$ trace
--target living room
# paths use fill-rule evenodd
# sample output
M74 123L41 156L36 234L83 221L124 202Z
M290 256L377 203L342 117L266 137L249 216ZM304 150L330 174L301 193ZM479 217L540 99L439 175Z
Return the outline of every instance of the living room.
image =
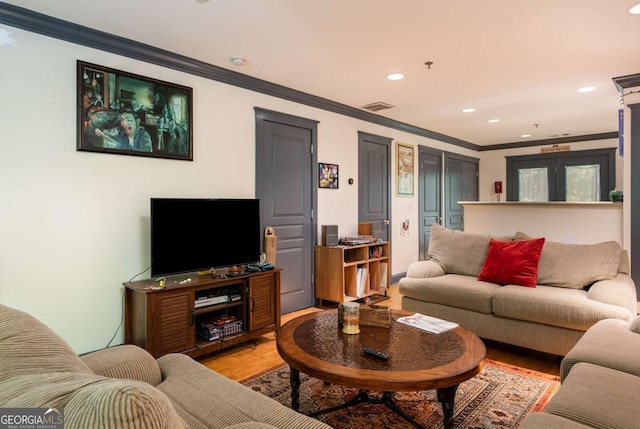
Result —
M0 233L0 303L32 313L68 342L76 353L85 353L123 342L123 283L141 273L144 279L149 262L149 199L155 197L214 198L254 198L256 185L255 107L319 121L318 158L340 166L341 186L336 190L318 190L317 225L337 225L342 236L358 233L358 186L348 186L347 178L357 177L358 156L357 137L359 131L386 137L416 147L420 146L479 159L479 201L495 201L494 181L508 182L504 157L538 153L549 144L514 146L481 151L417 133L354 117L160 65L116 53L119 44L97 49L95 29L74 37L72 28L67 29L70 40L46 34L52 21L35 19L29 13L15 10L6 3L0 7L0 55L3 59L0 74L5 102L0 109L4 119L3 154L0 161L0 181L4 204ZM79 60L186 86L194 89L193 161L102 154L76 151L78 113L76 67ZM418 192L411 198L393 196L391 206L392 277L403 277L411 263L418 259ZM622 247L631 248L631 161L616 155L616 182L625 192ZM619 138L610 136L601 140L571 140L571 150L619 148ZM640 97L632 91L624 101L627 106L638 102ZM79 43L77 39L92 34L94 47ZM400 226L408 218L411 232L405 235ZM630 127L630 114L625 116L626 128ZM41 25L39 31L24 28ZM638 73L638 68L620 74ZM627 133L628 147L632 136Z

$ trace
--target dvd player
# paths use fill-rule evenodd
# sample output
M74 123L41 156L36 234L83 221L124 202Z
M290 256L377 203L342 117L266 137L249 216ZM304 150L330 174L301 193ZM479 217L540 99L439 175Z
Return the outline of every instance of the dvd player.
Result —
M229 297L226 295L219 295L221 296L204 297L196 299L195 304L195 308L199 308L201 307L219 304L226 303L229 301Z

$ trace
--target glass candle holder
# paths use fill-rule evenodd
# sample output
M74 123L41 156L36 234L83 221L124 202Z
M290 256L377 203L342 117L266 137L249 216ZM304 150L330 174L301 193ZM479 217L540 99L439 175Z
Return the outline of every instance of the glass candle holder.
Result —
M359 325L359 303L353 302L342 303L343 309L343 325L342 329L343 333L348 334L357 334L360 332Z

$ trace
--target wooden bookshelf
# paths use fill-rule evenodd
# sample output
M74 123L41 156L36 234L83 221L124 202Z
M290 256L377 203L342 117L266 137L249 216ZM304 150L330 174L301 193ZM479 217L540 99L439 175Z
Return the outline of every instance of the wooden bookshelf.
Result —
M390 267L390 247L388 242L346 246L315 246L315 296L321 307L324 300L336 303L364 300L377 295L386 297L386 292L390 285L391 272Z

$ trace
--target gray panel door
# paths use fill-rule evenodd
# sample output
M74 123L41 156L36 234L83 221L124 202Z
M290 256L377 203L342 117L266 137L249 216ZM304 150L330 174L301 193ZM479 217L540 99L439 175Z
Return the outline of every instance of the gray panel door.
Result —
M428 259L428 247L430 238L431 226L433 223L442 224L442 152L427 149L423 147L419 147L419 177L418 182L419 202L420 210L419 215L420 223L419 232L420 236L419 249L419 259L424 260Z
M464 230L464 209L462 205L458 204L458 201L478 201L478 160L473 158L452 154L445 154L445 226L450 229L459 230Z
M373 235L386 241L390 240L389 227L390 220L389 205L391 192L390 187L390 148L392 139L361 132L359 132L359 159L358 168L359 222L368 222L372 224Z
M276 266L283 269L281 276L281 304L282 312L287 313L314 305L313 279L313 246L317 235L313 212L316 202L315 160L312 147L317 133L317 122L256 108L256 195L260 199L261 213L261 223L263 227L273 226L277 237L276 256Z

